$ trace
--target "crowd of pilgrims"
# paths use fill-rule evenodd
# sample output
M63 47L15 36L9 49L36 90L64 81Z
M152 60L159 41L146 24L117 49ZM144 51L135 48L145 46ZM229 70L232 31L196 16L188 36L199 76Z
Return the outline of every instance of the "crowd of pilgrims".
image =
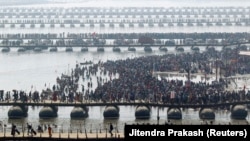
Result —
M70 74L63 74L57 77L57 84L55 84L50 88L48 87L40 92L38 90L27 92L20 90L7 91L1 90L0 93L0 101L10 100L28 102L42 102L46 100L66 102L85 102L89 101L96 102L133 102L136 100L143 102L174 103L177 104L208 104L224 102L232 102L250 99L250 93L246 88L246 86L240 90L228 90L227 88L232 81L233 80L226 80L226 75L231 76L235 75L237 73L246 74L250 73L249 63L250 61L250 57L237 55L237 62L235 59L238 49L228 49L219 51L214 50L192 53L179 53L173 54L169 53L162 55L145 56L118 60L109 60L105 62L99 61L98 63L86 64L76 64L75 68L71 69ZM193 82L192 79L183 80L155 77L154 72L176 72L180 73L185 72L189 78L190 74L195 73L213 75L217 75L215 71L215 67L220 68L220 73L218 79L210 83L206 81ZM93 86L95 82L96 87ZM226 58L228 60L222 60Z
M203 40L210 39L225 39L229 40L236 39L236 40L241 39L247 39L247 41L250 37L250 34L247 32L237 32L233 33L219 32L215 32L195 33L176 33L173 32L169 33L101 33L95 34L96 37L102 39L117 39L121 37L122 37L126 39L138 39L142 36L146 36L150 37L154 39L184 39L188 38L197 39L205 39ZM44 38L42 39L69 38L73 38L77 39L80 38L87 39L92 38L93 34L94 33L66 33L68 34L60 33L46 33L48 34L40 33L30 33L22 34L19 33L15 34L0 34L0 38L4 38L6 39L10 38L23 39L39 39Z

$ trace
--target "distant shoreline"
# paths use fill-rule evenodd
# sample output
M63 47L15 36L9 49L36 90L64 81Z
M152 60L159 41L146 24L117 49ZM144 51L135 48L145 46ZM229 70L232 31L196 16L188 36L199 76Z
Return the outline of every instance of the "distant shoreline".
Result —
M0 0L0 4L2 7L9 6L27 6L31 7L34 5L38 5L40 6L44 4L61 6L60 5L62 4L67 7L73 5L74 7L77 6L81 5L89 7L149 7L147 6L154 7L215 7L213 6L220 7L220 6L227 7L233 7L238 6L242 7L249 6L250 2L243 0L209 0L209 2L202 1L198 0L180 0L176 1L170 0L156 0L158 1L152 0L147 0L147 3L144 2L144 0L130 0L126 1L120 0L104 0L106 1L100 0L49 0L21 0L23 1L17 0L7 0L9 1L4 0Z
M49 2L48 0L33 1L23 0L25 1L15 0L11 0L7 1L0 1L2 7L5 6L15 6L26 5L41 4L45 4Z

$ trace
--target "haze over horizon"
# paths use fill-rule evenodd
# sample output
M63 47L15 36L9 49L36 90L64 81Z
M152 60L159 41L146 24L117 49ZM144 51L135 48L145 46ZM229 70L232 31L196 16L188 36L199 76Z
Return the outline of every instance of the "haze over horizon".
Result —
M51 7L62 7L60 6L67 7L231 7L238 7L240 6L245 7L249 7L250 5L250 1L242 0L125 0L127 1L121 0L21 0L23 1L17 0L0 0L0 3L1 7L8 6L19 6L32 7L40 7L44 6Z

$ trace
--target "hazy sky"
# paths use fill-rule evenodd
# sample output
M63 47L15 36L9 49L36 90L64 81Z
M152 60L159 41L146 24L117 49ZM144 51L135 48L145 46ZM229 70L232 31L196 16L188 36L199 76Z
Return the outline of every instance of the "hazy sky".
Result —
M218 7L239 6L246 7L250 6L250 0L0 0L1 7L4 4L10 4L13 6L16 4L20 5L21 4L28 6L30 6L26 4L30 3L34 6L45 6L57 7L61 6L66 7L79 7L77 6L86 7Z

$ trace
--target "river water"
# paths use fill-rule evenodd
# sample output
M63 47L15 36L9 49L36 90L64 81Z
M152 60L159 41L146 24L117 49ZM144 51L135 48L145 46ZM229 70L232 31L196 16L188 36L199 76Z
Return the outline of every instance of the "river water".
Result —
M100 61L123 59L136 57L155 54L159 55L164 53L159 52L158 48L153 48L153 53L147 54L144 52L143 48L137 48L137 52L128 52L126 48L121 48L121 53L116 53L112 51L112 48L105 48L105 53L98 53L95 47L89 49L89 51L84 53L80 52L80 48L74 48L73 53L65 52L65 48L60 48L58 52L54 52L44 51L40 53L35 53L32 51L28 51L24 53L18 53L16 48L12 48L9 53L0 53L0 88L6 91L14 89L27 91L28 93L31 89L40 91L47 86L51 86L56 83L56 77L60 76L62 73L67 74L73 67L74 69L76 63L87 61L94 61L94 63ZM39 119L39 112L42 107L29 107L28 117L21 119L8 119L8 112L9 106L0 106L0 121L9 124L13 122L19 126L28 122L34 125L43 124L54 124L58 125L58 130L62 128L67 131L70 127L79 128L87 128L87 130L105 129L109 122L113 122L121 132L125 123L157 123L157 107L152 107L151 119L147 120L136 120L134 115L135 111L135 107L131 106L120 106L120 118L113 120L107 120L103 118L104 107L89 107L89 117L81 120L72 120L70 117L70 113L73 107L59 107L57 118L49 119ZM48 4L35 4L31 7L74 7L78 6L95 7L130 7L139 7L156 6L160 7L164 6L168 7L197 6L205 7L203 6L250 6L250 3L242 0L215 0L210 0L205 3L198 0L191 0L188 2L185 0L178 0L174 1L170 0L146 0L145 2L142 0L130 0L126 1L118 0L75 0L72 4L70 0L59 1L55 0ZM95 32L98 33L111 32L115 33L120 32L136 32L205 32L249 32L249 29L243 26L239 27L237 26L227 27L223 26L219 27L215 26L211 27L176 27L160 27L156 26L152 28L147 27L143 28L120 28L118 27L113 29L96 27L92 28L85 27L84 29L76 28L43 28L45 29L36 28L32 29L28 28L23 29L19 28L5 28L0 31L1 34L10 33L56 33L60 32L83 33ZM185 109L183 112L183 120L174 122L181 124L199 124L202 122L199 118L199 109ZM222 111L216 111L216 116L215 123L226 124L230 122L236 124L241 124L246 121L237 121L230 118L230 112L221 110ZM167 108L159 109L160 123L165 123L167 120ZM168 53L174 53L174 48L169 48ZM196 81L198 82L200 77L196 77ZM29 5L23 5L19 7L26 7ZM187 79L184 77L178 77L181 79ZM94 88L97 84L93 84ZM216 78L211 78L211 81ZM248 116L247 121L249 121Z

